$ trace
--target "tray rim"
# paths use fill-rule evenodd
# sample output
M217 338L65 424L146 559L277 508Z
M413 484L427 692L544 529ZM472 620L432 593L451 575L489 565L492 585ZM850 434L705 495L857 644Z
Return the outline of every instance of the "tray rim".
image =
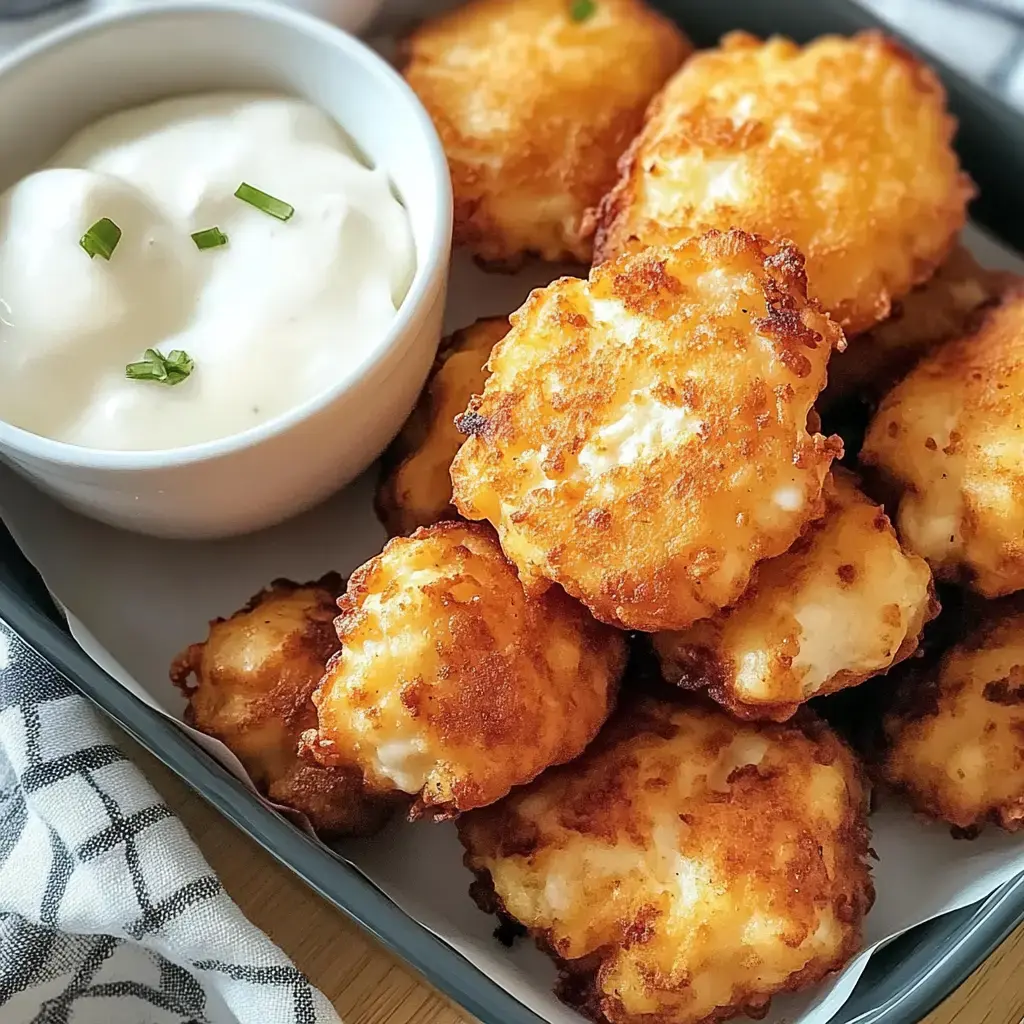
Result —
M484 1024L545 1024L545 1020L499 986L460 953L408 916L359 871L317 844L282 817L262 805L249 790L170 721L146 705L90 659L71 636L32 567L26 561L0 518L0 618L44 661L244 833L351 920L363 928L431 984ZM896 981L893 990L876 1001L867 972L829 1024L902 1024L919 1020L949 995L1024 921L1024 872L977 903L910 930L922 942L906 961L925 961L909 977ZM1000 97L977 85L929 53L925 59L936 69L963 113L976 114L1024 140L1024 119ZM868 10L845 0L778 0L778 15L825 18L830 22L823 30L846 32L878 27L916 51L916 42ZM885 978L893 979L904 967L882 949L871 959ZM974 217L996 237L1007 237L987 206ZM677 16L685 6L678 0L652 0ZM1024 220L1013 241L1024 250ZM944 932L929 944L928 935ZM691 10L703 0L689 0Z

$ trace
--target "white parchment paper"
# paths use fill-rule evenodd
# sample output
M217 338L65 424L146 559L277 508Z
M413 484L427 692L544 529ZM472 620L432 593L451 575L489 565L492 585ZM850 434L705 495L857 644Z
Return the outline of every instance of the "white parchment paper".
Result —
M185 702L168 680L167 669L176 652L206 635L208 619L231 613L273 578L312 579L333 568L346 575L379 550L385 536L372 511L372 472L321 506L281 526L246 537L216 542L167 542L124 533L80 517L47 498L4 466L0 466L0 514L57 599L65 606L74 637L101 666L150 705L178 721ZM877 901L866 923L866 949L837 978L807 994L775 1001L769 1022L824 1024L848 997L874 948L915 924L979 900L1024 869L1024 839L989 830L973 842L952 840L946 828L919 820L898 804L880 806L872 819ZM374 839L345 842L336 849L409 914L467 957L487 975L553 1024L578 1024L580 1018L552 998L553 968L549 961L524 940L508 951L493 939L494 919L481 913L468 897L469 881L453 824L395 822ZM508 313L522 302L530 288L574 269L535 266L515 276L486 275L459 258L454 265L446 327L449 331L482 316ZM972 230L967 240L984 264L1024 269L1024 262ZM188 733L244 780L240 764L221 744L189 729Z

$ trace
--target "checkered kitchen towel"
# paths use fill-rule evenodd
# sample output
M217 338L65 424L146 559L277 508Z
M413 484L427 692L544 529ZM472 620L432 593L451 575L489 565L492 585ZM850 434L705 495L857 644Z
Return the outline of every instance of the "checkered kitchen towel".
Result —
M270 940L243 917L177 819L107 733L96 712L0 621L0 1022L10 1024L339 1024L331 1006Z

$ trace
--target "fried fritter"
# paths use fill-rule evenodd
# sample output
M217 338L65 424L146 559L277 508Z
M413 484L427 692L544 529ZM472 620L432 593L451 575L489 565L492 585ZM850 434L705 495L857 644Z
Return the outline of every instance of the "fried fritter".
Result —
M983 596L996 597L1024 588L1024 281L1012 286L998 305L985 312L973 333L945 344L922 361L883 401L869 428L861 454L862 461L877 468L903 490L896 521L904 546L927 559L938 579L963 580Z
M928 564L916 556L905 554L884 512L860 491L853 475L836 468L825 488L826 516L810 525L788 552L760 564L753 584L734 606L683 631L655 634L654 643L666 681L691 689L702 689L741 718L787 720L808 699L858 684L910 656L916 650L922 628L937 612Z
M950 649L926 674L911 673L903 682L896 706L883 722L887 745L881 765L881 776L907 796L916 809L972 833L989 821L1013 832L1024 826L1024 612L1017 608L992 606L988 620L971 633L964 642Z
M430 375L415 408L398 435L382 457L380 481L375 500L376 512L391 536L408 534L418 527L459 517L451 503L450 465L464 438L454 422L474 394L481 392L487 377L486 363L492 348L509 330L508 317L482 319L443 340Z
M867 861L869 839L865 788L860 769L848 750L826 726L808 715L797 724L742 724L715 710L648 700L624 709L579 760L554 770L494 806L465 816L458 824L467 866L478 875L471 892L481 908L521 923L555 959L561 972L556 994L592 1020L614 1024L698 1024L745 1013L760 1017L774 994L806 988L844 965L860 947L862 920L874 898Z
M352 757L377 786L395 786L416 798L411 814L442 818L498 800L513 786L528 782L546 767L576 757L593 738L611 710L625 659L625 638L594 621L582 608L557 589L538 597L527 596L489 528L478 524L448 522L417 530L410 538L396 538L351 577L336 625L342 645L313 698L318 710L319 729L303 736L308 753L327 766Z
M828 384L819 401L819 407L825 407L838 399L857 394L870 398L879 397L911 369L922 356L939 344L965 333L980 308L994 301L1008 283L1008 274L982 268L967 249L959 244L931 278L894 303L890 316L868 332L848 339L847 351L831 360L828 369Z
M475 0L426 24L409 39L405 77L427 109L441 135L451 171L455 199L454 240L486 262L516 265L527 252L549 260L590 260L593 225L586 215L615 181L616 161L639 129L647 103L693 48L674 25L638 0L600 0L586 19L574 20L571 0Z
M741 32L726 36L718 49L701 52L684 66L651 104L644 128L620 162L620 181L601 203L594 258L605 259L630 249L668 242L713 228L735 228L794 243L806 257L810 292L849 334L861 332L889 314L892 303L927 278L946 256L965 221L965 207L973 192L950 144L956 124L946 111L944 91L937 77L915 57L876 31L849 38L825 36L802 48L781 37L763 42Z
M806 296L802 261L795 249L735 232L714 232L674 247L657 248L595 267L587 281L565 278L535 292L511 319L513 328L492 352L488 383L457 424L470 435L451 466L455 505L467 519L489 519L528 589L538 591L553 580L586 604L599 619L634 630L681 629L735 600L745 589L755 562L786 551L806 522L822 514L821 484L842 442L807 431L808 413L825 380L826 362L843 334Z
M317 831L327 836L366 835L379 829L403 799L392 791L366 785L359 769L348 766L326 768L298 759L300 733L316 724L316 713L310 698L338 644L333 627L342 580L333 573L316 582L302 585L279 579L229 618L212 621L207 641L191 645L174 660L170 673L172 681L182 689L189 702L184 721L221 741L238 757L259 790L271 800L303 812Z

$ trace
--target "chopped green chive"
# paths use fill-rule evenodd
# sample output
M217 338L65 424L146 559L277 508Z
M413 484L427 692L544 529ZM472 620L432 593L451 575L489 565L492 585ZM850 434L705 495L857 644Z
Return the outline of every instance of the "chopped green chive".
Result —
M109 261L114 250L118 244L121 237L121 229L110 219L104 217L93 224L81 238L79 244L89 255L91 259L98 255L105 260Z
M146 349L142 361L130 363L126 367L126 377L132 380L153 381L171 386L181 383L191 374L194 368L194 360L182 350L172 350L166 357L156 349Z
M590 18L596 11L597 5L595 0L571 0L570 7L570 16L573 21L578 23L583 22Z
M282 221L290 219L294 212L294 207L244 182L237 189L234 194L237 198Z
M222 232L217 226L191 233L191 237L199 250L203 250L218 247L227 244L228 240L228 236Z

